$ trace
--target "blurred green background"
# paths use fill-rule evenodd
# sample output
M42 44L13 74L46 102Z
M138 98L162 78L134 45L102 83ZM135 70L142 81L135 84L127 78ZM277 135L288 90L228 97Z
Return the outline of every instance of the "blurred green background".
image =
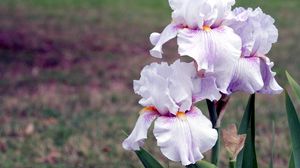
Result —
M160 60L150 57L148 53L151 46L148 39L150 32L161 31L170 21L170 11L167 0L0 0L0 168L93 168L142 167L133 152L122 150L121 143L126 137L121 130L129 133L132 129L141 107L137 103L139 97L134 94L132 88L132 79L139 79L139 73L142 67L151 62ZM300 82L300 0L237 0L237 6L254 7L260 6L266 13L272 15L276 20L276 25L279 30L279 40L268 55L275 63L274 70L278 73L277 78L280 84L285 87L287 83L284 74L286 69ZM287 123L283 102L283 95L275 96L258 95L256 108L257 148L259 163L262 167L267 167L271 153L271 123L275 120L275 167L281 168L286 167L290 153L290 147ZM223 122L221 127L225 127L231 123L239 123L245 106L248 95L244 94L233 94ZM146 144L146 148L153 153L162 163L171 167L180 167L180 165L169 161L161 155L153 137L149 132L149 139ZM166 44L164 61L171 62L178 58L176 41ZM222 149L222 160L221 167L226 167L226 153ZM205 103L201 103L202 109L206 114ZM209 152L205 158L209 160Z

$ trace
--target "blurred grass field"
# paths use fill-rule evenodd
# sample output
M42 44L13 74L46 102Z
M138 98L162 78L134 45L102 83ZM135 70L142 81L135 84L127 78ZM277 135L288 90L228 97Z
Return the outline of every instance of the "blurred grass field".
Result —
M170 22L170 11L167 0L10 0L0 0L0 168L89 168L142 167L133 152L122 150L121 143L125 136L122 131L129 133L132 129L141 107L137 103L139 97L132 92L132 79L139 79L139 72L144 65L154 61L160 61L149 56L148 51L151 47L148 38L149 34L154 31L161 31L164 26ZM274 70L278 73L277 77L282 87L287 85L284 73L286 69L294 76L296 80L300 82L300 0L238 0L237 5L254 7L259 6L267 13L274 17L279 31L279 40L268 55L275 63ZM257 95L256 120L257 150L259 162L262 167L267 167L271 154L271 123L275 120L275 167L279 168L286 167L290 153L290 145L285 112L283 95L277 96ZM239 122L247 100L248 94L233 94L222 127ZM180 165L170 162L161 155L150 132L146 148L157 156L162 163L171 167L180 167ZM173 43L166 44L164 61L171 62L177 58L176 43L173 39ZM226 167L226 156L223 150L221 167ZM201 102L202 110L206 112L205 104Z

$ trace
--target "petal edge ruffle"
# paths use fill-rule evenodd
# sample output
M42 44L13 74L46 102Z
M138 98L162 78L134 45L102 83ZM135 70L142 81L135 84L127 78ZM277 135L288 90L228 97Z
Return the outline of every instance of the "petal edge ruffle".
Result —
M123 141L122 145L124 149L128 150L132 150L137 151L135 150L140 150L140 148L142 145L143 147L144 141L147 137L147 132L152 123L156 118L158 116L156 112L150 111L142 111L137 121L133 130L129 136Z
M162 153L169 159L173 161L181 161L182 165L187 165L192 164L202 159L203 157L202 153L212 148L216 142L218 136L216 130L212 128L212 125L209 119L208 119L202 114L200 110L194 107L191 111L185 114L184 118L178 117L160 117L155 121L154 130L154 134L157 140L157 143L160 148Z

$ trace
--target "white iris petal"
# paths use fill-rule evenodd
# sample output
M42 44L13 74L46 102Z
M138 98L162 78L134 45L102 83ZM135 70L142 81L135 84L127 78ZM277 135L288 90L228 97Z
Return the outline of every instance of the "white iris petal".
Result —
M128 150L139 150L147 136L147 132L153 121L155 122L154 131L155 136L163 154L172 161L179 161L184 165L190 164L202 159L203 157L202 153L205 152L213 147L218 137L215 129L213 129L210 120L205 117L198 108L192 106L195 102L206 99L215 100L220 99L221 95L218 90L216 84L216 80L212 77L206 77L200 78L197 73L194 63L185 63L178 60L169 66L167 63L153 63L147 66L142 70L140 79L134 81L134 92L143 97L139 102L141 105L146 106L142 111L131 134L123 143L123 147Z

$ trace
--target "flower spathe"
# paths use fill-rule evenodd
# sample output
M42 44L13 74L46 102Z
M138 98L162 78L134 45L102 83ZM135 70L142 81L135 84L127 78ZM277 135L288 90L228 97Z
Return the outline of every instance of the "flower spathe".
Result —
M278 37L278 31L274 24L274 20L271 16L267 15L259 8L252 10L251 8L245 9L240 7L233 10L232 14L232 18L228 20L226 24L230 27L241 37L242 43L242 54L235 69L235 73L233 74L231 82L228 88L228 93L239 91L242 91L250 93L256 93L254 92L269 94L277 94L281 93L283 89L279 86L274 77L276 73L271 70L274 64L269 58L264 55L270 51L272 44L276 42Z
M134 89L136 93L143 96L139 103L146 107L140 113L140 115L132 132L127 139L124 140L123 147L128 150L139 150L147 136L147 132L153 121L154 123L154 135L157 139L157 143L160 148L162 153L169 159L175 161L179 161L184 165L189 165L203 158L202 154L213 147L218 137L217 132L212 126L210 120L205 117L198 108L194 107L193 103L207 98L212 100L219 99L221 96L216 87L214 78L210 77L206 78L199 78L193 63L185 63L178 61L170 65L166 63L153 63L144 67L141 73L141 78L134 82Z
M232 74L234 70L234 66L236 65L241 54L241 38L232 30L233 29L222 23L226 21L230 13L231 7L235 2L234 0L169 0L169 3L173 11L172 16L173 21L160 33L152 33L150 36L150 40L154 47L150 52L152 56L160 58L162 57L162 45L171 39L177 36L178 51L181 56L189 56L193 58L197 64L198 70L204 70L205 72L219 74L222 76L227 76ZM216 78L216 83L220 91L225 92L230 82L230 79L218 77L220 78Z

